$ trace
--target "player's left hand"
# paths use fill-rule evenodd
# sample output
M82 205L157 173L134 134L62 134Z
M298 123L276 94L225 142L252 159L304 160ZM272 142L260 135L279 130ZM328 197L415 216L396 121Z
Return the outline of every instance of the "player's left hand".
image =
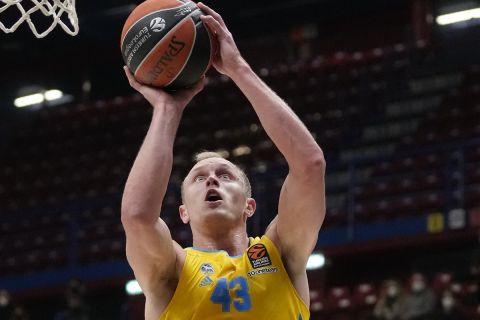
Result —
M247 64L241 55L234 40L232 35L228 29L221 15L203 3L199 2L198 5L201 10L207 14L201 16L202 21L206 24L212 34L216 36L218 44L218 51L213 59L213 65L217 71L228 76L230 76L239 71L241 67Z

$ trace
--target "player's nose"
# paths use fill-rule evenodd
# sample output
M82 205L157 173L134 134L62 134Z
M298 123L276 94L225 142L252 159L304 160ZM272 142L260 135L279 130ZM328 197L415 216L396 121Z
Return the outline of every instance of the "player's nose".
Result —
M207 178L206 183L207 187L214 185L215 186L219 186L219 183L217 179L212 175L211 175Z

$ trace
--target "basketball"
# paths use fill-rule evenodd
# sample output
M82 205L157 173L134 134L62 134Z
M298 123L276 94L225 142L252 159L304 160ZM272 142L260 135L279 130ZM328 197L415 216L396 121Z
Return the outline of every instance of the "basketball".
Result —
M202 12L195 3L189 0L147 0L139 5L131 12L124 25L121 37L121 49L124 62L137 80L141 83L170 90L174 90L188 87L196 83L209 68L213 51L213 42L209 31L200 18Z

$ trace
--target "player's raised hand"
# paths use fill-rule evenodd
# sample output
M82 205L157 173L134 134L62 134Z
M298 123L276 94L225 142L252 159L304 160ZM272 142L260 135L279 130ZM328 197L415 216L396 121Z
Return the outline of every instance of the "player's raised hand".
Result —
M202 21L206 24L212 34L217 38L218 46L218 51L213 60L213 66L221 73L229 76L238 71L240 67L246 65L245 61L242 57L232 36L220 14L219 14L203 3L199 2L198 5L201 10L207 14L201 16Z
M130 86L136 90L145 97L146 100L155 108L166 106L173 106L177 108L181 111L183 110L196 94L203 90L204 86L205 77L202 77L195 85L190 88L179 90L173 93L169 93L162 89L142 84L138 82L128 68L129 67L124 66L124 70L128 79Z

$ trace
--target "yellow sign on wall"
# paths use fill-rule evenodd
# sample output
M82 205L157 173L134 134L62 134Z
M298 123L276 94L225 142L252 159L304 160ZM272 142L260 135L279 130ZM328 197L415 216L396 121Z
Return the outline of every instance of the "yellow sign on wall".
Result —
M445 227L445 222L444 215L441 213L433 213L428 215L427 220L427 229L429 233L438 233L444 231Z

